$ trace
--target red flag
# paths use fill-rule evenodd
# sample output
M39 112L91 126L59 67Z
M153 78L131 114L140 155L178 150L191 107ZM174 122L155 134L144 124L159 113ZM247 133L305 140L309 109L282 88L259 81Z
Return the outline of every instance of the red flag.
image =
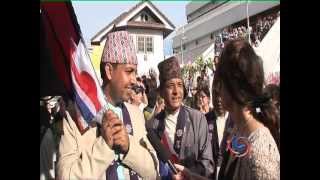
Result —
M76 123L81 133L85 132L89 124L103 108L106 104L103 93L100 86L95 73L83 39L81 33L79 25L73 8L71 2L46 2L41 4L41 17L43 21L48 46L51 53L52 60L54 67L57 72L60 79L62 80L66 90L76 105L77 118Z

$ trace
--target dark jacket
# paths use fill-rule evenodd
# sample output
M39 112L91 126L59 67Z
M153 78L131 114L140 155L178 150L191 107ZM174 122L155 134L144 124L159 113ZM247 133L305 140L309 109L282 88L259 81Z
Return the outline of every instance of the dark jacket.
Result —
M217 122L216 124L217 117L213 110L212 110L205 114L205 116L207 120L209 131L210 140L212 148L213 159L217 167L218 166L221 164L218 161L219 156L221 155L220 152L217 128Z

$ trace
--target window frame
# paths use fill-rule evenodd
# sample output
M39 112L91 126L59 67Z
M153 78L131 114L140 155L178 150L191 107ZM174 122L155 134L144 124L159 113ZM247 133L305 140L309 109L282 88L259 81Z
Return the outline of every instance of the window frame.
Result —
M145 52L148 53L153 53L154 51L154 43L153 36L145 36ZM151 50L152 51L148 51L148 42L147 40L150 39L151 41L149 43L151 43L151 48L150 46Z
M144 36L137 35L137 40L136 38L137 42L137 52L140 53L144 53L145 51L145 41L144 43L145 39ZM140 46L139 45L140 43L139 38L142 38L142 50L140 50Z
M137 43L137 53L152 54L154 53L154 38L153 36L137 35L136 39ZM149 38L152 40L149 43L151 43L151 51L146 50L149 48L147 46L148 42L147 39ZM144 50L139 49L141 48L138 48L142 46L139 46L139 42L142 43L143 43L143 47L142 49ZM142 41L139 41L139 38L142 38Z

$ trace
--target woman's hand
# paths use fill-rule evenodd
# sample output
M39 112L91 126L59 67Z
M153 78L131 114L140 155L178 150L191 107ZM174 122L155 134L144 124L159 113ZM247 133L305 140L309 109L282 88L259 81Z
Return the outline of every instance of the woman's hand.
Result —
M183 166L178 164L174 164L174 165L176 168L178 172L178 174L174 175L173 173L173 180L191 180L191 175L189 170Z
M209 180L205 177L203 177L197 174L193 173L187 168L183 166L178 164L174 164L174 165L176 168L178 172L178 174L172 176L173 180Z

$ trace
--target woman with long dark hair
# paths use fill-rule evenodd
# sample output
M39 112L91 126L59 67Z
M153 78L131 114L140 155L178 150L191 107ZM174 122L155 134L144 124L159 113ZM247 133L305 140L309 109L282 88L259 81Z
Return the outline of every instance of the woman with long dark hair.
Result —
M245 180L260 179L267 180L280 179L280 156L279 152L280 146L280 135L278 130L279 124L279 116L274 105L269 98L263 93L264 79L263 63L260 57L256 54L254 50L248 42L243 40L233 40L226 43L225 47L221 54L215 77L214 84L219 90L222 100L222 105L229 113L234 124L234 128L229 138L227 148L224 153L223 160L219 174L219 179L230 179ZM182 176L188 176L188 170L180 166L176 166L182 171Z

